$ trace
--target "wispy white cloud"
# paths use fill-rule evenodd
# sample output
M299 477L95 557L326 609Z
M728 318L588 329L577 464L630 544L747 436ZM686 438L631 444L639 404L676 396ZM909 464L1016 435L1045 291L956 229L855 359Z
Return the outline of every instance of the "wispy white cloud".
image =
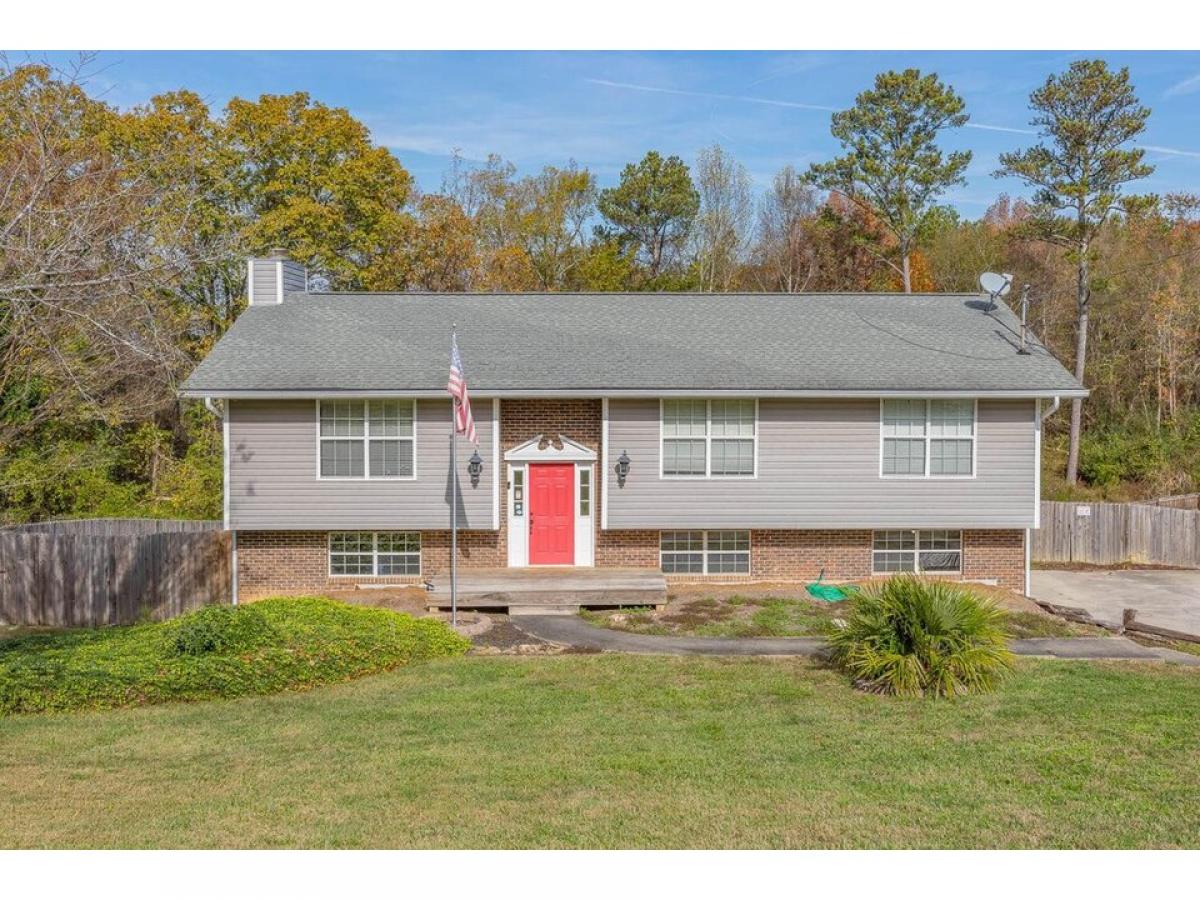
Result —
M626 90L722 100L779 107L828 112L838 112L842 108L830 106L750 96L686 90L592 78L586 78L587 82L598 85ZM982 130L1031 135L1038 132L1025 129L979 123L969 123L964 127Z
M1157 145L1141 145L1143 150L1174 156L1180 156L1200 159L1200 151L1195 151Z
M840 111L837 107L739 95L694 91L606 80L607 79L587 78L587 82L598 85L626 90L732 101L779 107L803 109L816 111L833 112Z
M1164 93L1163 97L1170 97L1186 95L1200 91L1200 72L1170 86Z
M1019 128L978 123L968 122L964 127L982 130L1009 133L1031 135L1038 134L1033 130Z

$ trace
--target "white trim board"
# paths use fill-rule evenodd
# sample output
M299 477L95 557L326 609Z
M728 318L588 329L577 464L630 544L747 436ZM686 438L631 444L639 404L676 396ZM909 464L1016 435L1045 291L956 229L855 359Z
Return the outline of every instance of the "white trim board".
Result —
M602 410L601 469L600 475L601 491L601 517L600 526L601 530L607 530L608 526L609 480L610 475L609 458L609 397L603 397L601 403Z
M501 469L500 450L501 446L500 423L501 401L497 398L492 399L492 427L493 431L492 452L493 502L493 530L498 530L500 526L501 486L500 481Z

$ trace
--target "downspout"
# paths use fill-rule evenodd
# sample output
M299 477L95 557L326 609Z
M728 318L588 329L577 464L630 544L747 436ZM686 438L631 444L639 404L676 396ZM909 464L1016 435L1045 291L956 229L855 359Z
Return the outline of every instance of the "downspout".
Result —
M229 439L228 400L218 407L211 396L204 396L204 407L222 422L223 446L223 526L231 535L231 562L230 587L231 605L238 606L238 560L237 531L230 528L229 505Z
M1032 529L1025 529L1024 568L1025 596L1032 596L1032 555L1031 551ZM1041 421L1045 421L1059 409L1061 404L1061 398L1056 395L1048 409L1041 412ZM1040 495L1035 502L1040 503ZM1040 457L1037 462L1040 467Z
M1044 421L1056 412L1060 408L1061 398L1057 395L1053 397L1053 401L1049 408L1042 413L1042 420Z

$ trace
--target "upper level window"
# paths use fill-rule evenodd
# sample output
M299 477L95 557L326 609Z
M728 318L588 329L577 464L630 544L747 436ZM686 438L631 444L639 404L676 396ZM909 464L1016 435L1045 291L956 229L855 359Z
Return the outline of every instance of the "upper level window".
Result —
M415 402L410 400L339 400L335 401L319 401L319 477L326 478L412 478L415 474Z
M976 404L970 399L932 400L888 400L881 402L881 474L885 476L927 477L968 477L974 475L976 424Z
M746 477L756 475L757 402L751 399L677 400L662 400L661 414L662 450L662 476L689 477Z

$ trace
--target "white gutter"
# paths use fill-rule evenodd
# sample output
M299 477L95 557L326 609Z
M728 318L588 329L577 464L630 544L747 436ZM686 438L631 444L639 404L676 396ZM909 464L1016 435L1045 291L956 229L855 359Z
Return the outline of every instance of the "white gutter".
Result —
M1061 395L1054 395L1052 405L1044 412L1043 412L1041 417L1043 421L1056 412L1060 408L1061 402ZM1080 396L1076 393L1073 393L1064 395L1069 397Z

